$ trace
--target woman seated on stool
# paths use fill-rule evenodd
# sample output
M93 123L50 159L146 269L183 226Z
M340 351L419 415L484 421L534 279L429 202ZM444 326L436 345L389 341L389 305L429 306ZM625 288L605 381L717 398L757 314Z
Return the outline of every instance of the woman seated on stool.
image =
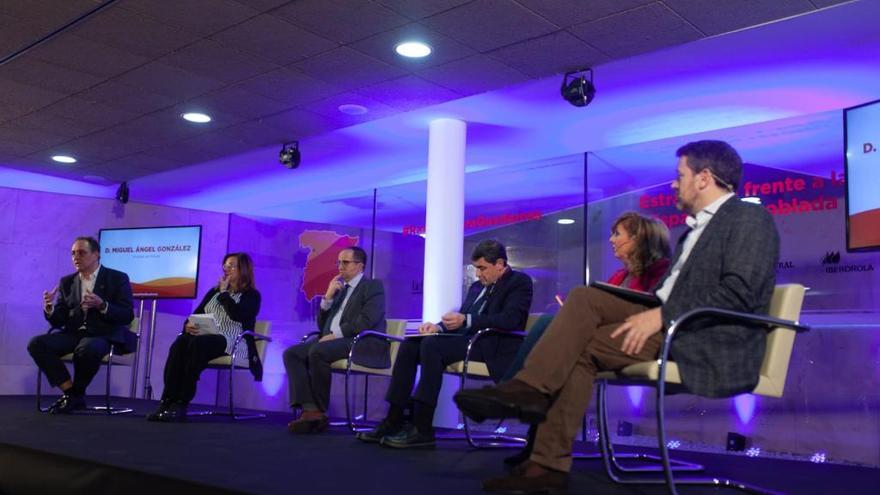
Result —
M225 256L222 264L223 274L217 285L208 292L194 312L198 314L212 314L217 322L220 334L199 334L199 330L187 320L182 333L177 337L170 348L164 371L164 389L158 409L146 417L149 421L172 422L185 420L188 404L195 396L197 380L211 359L232 354L235 341L242 331L253 331L262 298L254 285L252 258L245 253L230 253ZM262 369L252 336L245 338L248 350L248 362L239 362L238 355L245 356L240 350L236 357L236 364L248 365L259 381Z
M626 212L619 216L612 225L609 241L615 257L622 262L624 266L612 274L607 283L649 293L657 286L669 268L671 255L668 229L660 220L644 216L634 212ZM501 382L509 380L521 369L528 354L535 345L552 319L551 315L546 315L535 323L520 348L514 360ZM527 460L531 454L537 426L533 425L529 428L527 445L518 453L503 460L507 466L516 466Z

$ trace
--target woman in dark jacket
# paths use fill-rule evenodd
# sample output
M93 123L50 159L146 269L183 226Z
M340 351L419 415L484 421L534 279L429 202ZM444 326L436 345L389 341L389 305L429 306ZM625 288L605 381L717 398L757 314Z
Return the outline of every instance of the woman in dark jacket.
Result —
M151 421L172 422L185 420L188 404L195 395L197 382L201 373L212 359L232 353L235 341L242 331L253 330L260 307L261 297L254 284L252 259L245 253L230 253L225 256L223 262L223 275L215 286L205 296L193 314L212 314L219 329L219 334L200 334L198 328L187 320L181 333L171 345L164 370L164 389L158 409L146 418ZM238 362L238 356L246 356L240 351L236 357L237 364L248 366L254 371L255 365L259 365L252 338L247 338L249 361Z

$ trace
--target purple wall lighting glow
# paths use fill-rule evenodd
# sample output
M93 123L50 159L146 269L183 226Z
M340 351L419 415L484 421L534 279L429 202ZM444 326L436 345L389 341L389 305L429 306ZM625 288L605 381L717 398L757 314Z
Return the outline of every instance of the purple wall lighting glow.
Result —
M736 413L741 425L745 426L750 424L755 415L757 400L756 396L751 394L743 394L735 397L734 400L734 406Z
M645 388L640 386L627 386L627 396L632 406L633 411L639 411L643 402Z

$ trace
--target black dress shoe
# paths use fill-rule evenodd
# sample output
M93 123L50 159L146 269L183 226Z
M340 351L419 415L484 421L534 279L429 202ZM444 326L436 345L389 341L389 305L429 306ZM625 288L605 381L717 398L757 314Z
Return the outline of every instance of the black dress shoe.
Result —
M386 419L381 422L373 430L359 432L355 435L357 439L367 443L380 443L383 437L395 435L402 430L403 425L399 423L392 423Z
M188 405L186 403L174 401L165 410L160 413L156 414L154 421L161 422L186 422Z
M157 408L154 412L147 415L146 418L147 421L159 421L159 417L169 408L172 403L172 401L166 399L160 401Z
M76 395L64 394L46 411L50 414L69 414L76 410L86 409L85 401L83 396Z
M433 448L437 445L433 432L429 433L422 433L415 425L409 424L404 427L401 431L394 435L387 435L381 438L380 444L387 447L403 449L416 448Z
M550 405L550 398L539 391L522 382L514 379L495 386L487 386L480 389L467 389L457 392L454 396L454 400L461 412L477 422L481 422L488 419L516 418L525 423L534 424L543 422Z
M556 471L540 467L533 463L527 462L514 469L508 476L483 480L482 485L483 490L487 492L521 494L552 493L564 492L568 484L568 473Z

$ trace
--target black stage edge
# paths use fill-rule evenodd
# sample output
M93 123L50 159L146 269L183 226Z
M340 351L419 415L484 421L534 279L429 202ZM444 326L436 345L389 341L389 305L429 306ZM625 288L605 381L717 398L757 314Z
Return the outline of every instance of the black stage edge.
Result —
M114 398L114 403L135 408L134 414L113 416L85 414L53 416L37 412L34 396L0 396L0 495L39 494L139 494L164 495L212 493L288 494L292 493L361 494L417 493L421 495L480 494L480 478L502 474L501 459L512 450L470 450L464 441L442 440L434 451L400 451L357 442L347 430L338 428L320 435L293 436L286 431L287 414L270 413L267 419L235 422L225 417L197 417L184 424L160 424L147 422L143 417L155 407L155 402ZM674 456L706 465L710 474L737 479L789 494L875 493L880 474L880 469L676 451ZM619 486L607 479L599 461L576 461L568 493L661 495L667 493L664 486ZM711 493L734 494L734 490L680 487L681 494Z

